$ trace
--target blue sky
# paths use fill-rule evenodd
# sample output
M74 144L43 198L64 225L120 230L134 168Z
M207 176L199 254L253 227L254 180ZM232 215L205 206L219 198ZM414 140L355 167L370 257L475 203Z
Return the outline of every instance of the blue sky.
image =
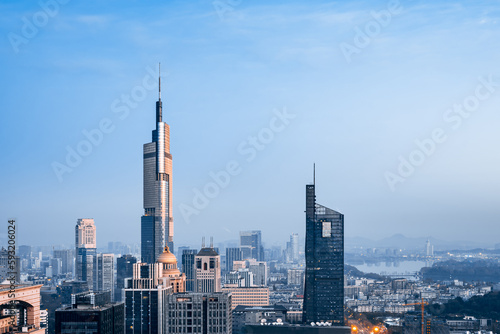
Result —
M388 1L173 1L58 1L58 8L41 6L55 1L2 1L0 60L2 102L1 115L0 211L3 222L12 217L19 221L19 242L33 245L73 243L76 218L94 217L98 230L98 244L103 246L109 241L139 242L142 207L142 145L150 140L157 94L149 77L161 61L164 118L171 128L171 149L174 163L173 192L176 245L198 245L202 236L214 236L216 241L238 238L239 230L260 229L267 244L284 244L291 232L304 233L304 185L312 180L312 163L317 163L317 201L345 214L346 235L379 238L401 232L409 236L432 236L446 240L481 240L487 246L499 241L500 187L498 144L500 77L499 69L500 5L494 1L400 1L397 6ZM112 128L80 163L59 179L53 169L54 162L65 164L68 147L75 149L86 138L82 132L95 130L103 120ZM194 194L211 182L210 172L222 171L234 160L241 171L202 208L192 215L180 212L193 205ZM249 136L265 136L274 117L285 110L291 116L281 131L271 133L250 162L238 147L251 147ZM398 174L400 159L420 158L416 141L427 142L437 128L447 140L439 143L404 177ZM129 105L126 117L115 106L124 106L123 95L146 93ZM465 118L448 110L477 100ZM388 11L392 14L387 24L376 23L375 16ZM342 51L348 45L357 49L347 59ZM404 179L391 186L387 174ZM484 99L473 99L478 88ZM38 31L28 31L31 23Z

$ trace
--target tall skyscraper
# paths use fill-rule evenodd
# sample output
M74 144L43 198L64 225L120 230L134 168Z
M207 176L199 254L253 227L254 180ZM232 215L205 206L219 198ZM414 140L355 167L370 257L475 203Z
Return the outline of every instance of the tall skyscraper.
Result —
M242 252L240 248L226 248L226 272L230 272L233 271L233 262L236 261L241 261L243 258Z
M299 235L296 233L292 233L290 236L291 253L293 261L295 262L299 260Z
M89 286L89 290L93 288L94 267L94 260L97 254L96 251L96 228L94 223L94 219L78 219L75 229L75 250L76 258L75 265L76 279L78 280L87 282Z
M216 292L221 292L221 278L220 255L213 249L213 244L209 247L205 247L204 242L203 243L202 248L195 257L195 292L203 293Z
M115 294L115 302L122 301L122 291L125 286L125 278L133 278L133 265L138 261L135 257L131 255L123 255L117 259L117 276Z
M303 310L303 323L320 322L329 322L335 325L343 326L344 320L344 216L340 213L316 203L315 184L306 186L306 244L305 248L306 264L304 299Z
M434 248L432 244L431 245L430 240L427 240L426 243L426 256L433 256L434 254Z
M186 291L193 292L195 289L195 267L194 269L195 262L195 258L198 253L197 249L184 249L182 255L182 265L183 271L186 276Z
M264 261L264 250L262 245L261 236L261 231L241 231L240 234L240 247L242 251L243 259L247 259L251 258L255 259L259 261Z
M97 254L94 261L94 270L93 291L109 291L112 298L114 295L114 254Z
M159 98L156 104L156 129L152 131L152 142L143 145L143 196L144 214L141 218L141 261L145 263L154 263L163 251L164 244L168 244L169 249L174 249L173 238L172 197L172 157L170 153L170 134L169 125L163 121L162 114L161 87L161 80L159 77Z

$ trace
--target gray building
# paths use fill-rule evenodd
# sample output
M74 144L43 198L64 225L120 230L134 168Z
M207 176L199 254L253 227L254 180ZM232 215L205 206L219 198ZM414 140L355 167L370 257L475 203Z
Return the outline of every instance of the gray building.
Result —
M195 333L206 334L211 333L232 334L232 316L231 295L227 293L220 293L179 293L167 296L166 303L166 325L169 333L173 334L190 333Z
M64 249L66 250L54 250L53 253L53 258L56 258L61 259L61 273L63 274L72 273L73 271L74 250L68 249Z
M233 271L233 262L236 261L241 261L243 258L242 250L239 248L226 248L226 264L225 268L227 273L228 272Z
M114 298L114 254L98 254L94 259L94 268L93 291L109 291Z
M261 239L261 231L257 230L258 231L244 231L240 232L240 246L242 253L243 259L250 259L252 258L258 261L264 261L264 250Z
M165 244L174 251L173 238L172 195L172 156L170 153L170 134L169 125L163 121L161 94L161 81L159 81L159 97L156 103L156 128L152 132L152 141L143 145L143 198L144 214L141 218L141 262L148 263L154 263L163 251Z

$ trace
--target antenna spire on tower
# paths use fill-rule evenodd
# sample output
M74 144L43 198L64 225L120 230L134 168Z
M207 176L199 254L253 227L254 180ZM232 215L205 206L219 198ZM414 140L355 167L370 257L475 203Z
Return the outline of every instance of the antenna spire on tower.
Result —
M161 63L159 63L159 100L161 100Z
M313 163L313 185L315 185L315 163Z

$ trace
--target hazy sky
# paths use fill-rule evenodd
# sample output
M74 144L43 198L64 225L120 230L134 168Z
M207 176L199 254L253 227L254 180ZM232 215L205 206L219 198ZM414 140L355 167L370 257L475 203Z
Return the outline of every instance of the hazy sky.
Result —
M260 229L267 244L284 243L292 231L304 235L305 184L312 181L312 163L316 163L317 202L344 213L346 236L381 238L400 232L408 236L430 236L450 240L483 240L486 247L500 240L500 129L500 4L496 1L263 1L251 0L189 1L89 1L47 0L35 1L3 0L0 5L1 115L0 216L7 230L7 218L18 219L20 243L38 245L74 242L74 228L77 218L95 218L100 247L111 241L139 242L142 207L142 145L151 140L155 114L157 64L161 61L164 120L171 126L171 150L173 157L173 199L176 245L199 244L202 236L214 236L216 241L238 238L238 231ZM212 175L229 168L232 174L227 182L212 183ZM84 156L67 160L68 150L81 151ZM204 202L196 192L209 196ZM92 144L85 135L94 134Z

